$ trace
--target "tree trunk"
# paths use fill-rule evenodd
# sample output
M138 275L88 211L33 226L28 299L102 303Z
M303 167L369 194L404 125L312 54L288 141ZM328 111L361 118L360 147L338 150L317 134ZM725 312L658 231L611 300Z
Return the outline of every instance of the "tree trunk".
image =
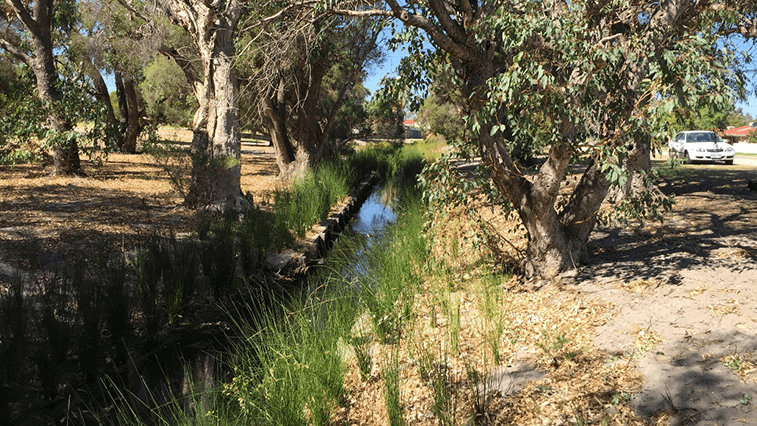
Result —
M47 121L47 127L56 132L52 142L53 162L54 168L53 175L60 175L83 174L79 157L78 143L72 132L73 127L58 110L61 97L57 87L59 80L54 58L50 19L53 8L52 1L35 5L37 13L37 28L30 28L35 57L28 60L35 76L39 97L49 110Z
M232 204L243 209L249 207L249 201L243 201L240 185L241 173L241 141L238 100L238 82L233 70L234 40L238 23L245 4L237 0L213 4L199 0L159 0L170 14L188 33L199 50L203 68L202 82L185 58L172 49L161 46L160 52L173 58L182 69L188 81L192 86L199 105L193 119L192 162L192 179L185 203L190 206L214 205L224 207Z
M624 186L613 188L609 197L610 201L615 204L619 203L626 198L638 196L645 193L657 191L656 186L644 180L645 174L651 170L651 143L648 135L641 134L630 137L626 144L628 148L627 155L622 162L622 170L628 177Z
M128 104L124 82L123 75L120 71L114 71L114 79L116 87L116 97L118 102L119 116L119 130L120 137L117 142L119 151L123 151L124 139L123 135L125 134L128 127L128 117L129 113Z
M114 110L110 98L107 86L98 69L91 62L87 67L88 73L92 80L95 93L95 98L105 107L105 111L107 127L107 135L111 138L116 147L120 148L123 144L123 138L119 128L119 123L115 116Z
M280 176L290 176L292 171L289 167L295 162L295 156L292 144L289 140L286 124L287 116L285 94L285 85L283 79L280 79L275 90L270 90L263 102L263 107L264 123L268 131L274 150L276 159L280 172Z
M89 66L89 75L93 83L95 98L105 107L106 121L109 124L115 124L116 120L112 104L110 98L107 86L99 71L93 66Z
M586 242L596 222L596 214L606 195L609 184L595 162L589 165L567 205L558 213L556 206L561 184L567 173L571 153L565 148L575 136L575 131L568 119L560 127L565 143L552 146L545 162L536 174L527 178L520 172L507 148L502 131L492 132L494 121L482 123L479 136L482 160L489 168L492 181L499 191L512 205L515 209L527 231L529 239L521 267L526 277L548 279L577 266L582 259ZM491 66L479 63L469 67L476 72L469 72L468 89L472 94L488 79ZM468 109L480 108L475 97L468 95Z
M199 107L194 116L192 149L193 157L192 182L186 201L190 205L206 205L231 202L242 195L240 186L241 172L241 137L239 125L238 98L238 84L233 69L233 40L230 31L220 31L201 50L205 80L202 96L198 99Z
M47 127L55 131L52 142L53 164L53 175L83 175L79 155L77 139L72 133L73 126L55 109L60 99L60 95L55 85L57 81L57 73L52 65L53 71L48 71L49 67L42 65L34 71L37 82L39 97L50 109L47 119Z
M119 110L119 116L120 125L119 130L120 136L117 141L119 150L124 153L135 153L137 141L140 131L140 126L139 122L140 114L138 106L138 98L134 80L131 76L119 71L114 73Z
M128 74L123 83L126 102L126 108L127 114L125 130L123 134L123 145L121 148L121 152L132 154L136 153L137 139L140 133L140 126L139 121L140 117L138 105L138 98L134 79Z
M281 178L289 178L302 175L320 162L324 148L326 136L320 122L318 112L322 98L321 90L323 81L329 66L328 59L324 57L310 62L308 67L296 71L297 80L291 114L287 112L286 88L282 78L279 82L276 89L269 92L267 97L264 101L264 113L266 117L266 122L275 150ZM286 124L289 117L294 117L295 121L290 134ZM333 108L339 108L342 104L338 102Z

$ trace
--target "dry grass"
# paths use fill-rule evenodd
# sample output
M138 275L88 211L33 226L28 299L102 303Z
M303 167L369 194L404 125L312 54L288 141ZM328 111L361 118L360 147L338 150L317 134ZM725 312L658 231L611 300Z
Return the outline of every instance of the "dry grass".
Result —
M748 352L739 353L735 352L731 354L723 357L720 360L724 365L745 381L753 380L753 381L757 382L757 364L755 361L754 356Z
M594 327L605 323L613 314L615 306L591 300L554 282L539 291L513 291L520 288L518 279L500 275L492 278L490 271L498 256L506 252L512 260L519 255L512 248L525 243L518 240L520 225L510 217L508 223L498 223L498 230L512 238L508 243L500 240L494 251L474 250L471 239L462 237L473 231L467 217L454 210L444 218L437 218L431 233L435 237L431 246L433 263L424 273L426 279L422 290L415 296L412 321L406 327L399 349L400 361L401 399L407 424L431 426L444 423L499 425L600 424L630 425L663 424L668 420L665 414L652 419L638 417L628 404L632 394L641 388L644 379L632 363L625 361L608 361L609 355L593 347ZM355 358L349 360L346 388L348 392L345 403L333 419L337 425L383 425L389 423L383 393L382 361L397 348L374 343L370 350L373 368L368 380L362 380ZM540 372L541 378L518 387L504 371L510 365L525 365ZM439 416L434 384L440 373L445 375L446 420ZM459 308L459 318L450 314L450 307ZM496 364L492 338L501 362ZM501 324L501 334L491 332ZM645 343L650 343L651 334L647 333ZM457 344L452 343L452 335L457 335Z

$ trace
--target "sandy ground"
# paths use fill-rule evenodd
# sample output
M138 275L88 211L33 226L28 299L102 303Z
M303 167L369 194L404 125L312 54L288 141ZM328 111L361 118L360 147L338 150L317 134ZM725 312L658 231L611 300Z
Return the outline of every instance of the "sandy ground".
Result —
M749 166L688 165L678 178L667 179L662 190L677 195L677 203L669 220L662 226L654 225L632 231L605 230L595 233L591 242L593 254L591 262L575 276L575 289L589 296L614 303L616 310L610 321L596 329L595 345L618 358L616 362L636 362L645 379L643 390L632 397L631 405L642 415L650 416L659 411L675 414L674 424L711 425L757 424L757 370L754 363L757 352L757 225L757 193L747 190L746 180L757 178L757 168Z

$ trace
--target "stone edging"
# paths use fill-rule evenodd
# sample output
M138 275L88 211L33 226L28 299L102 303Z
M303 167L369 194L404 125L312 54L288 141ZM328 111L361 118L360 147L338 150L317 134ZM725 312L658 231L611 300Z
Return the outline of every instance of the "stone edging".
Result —
M351 190L343 207L338 213L331 215L319 224L324 228L316 236L307 240L304 244L305 248L304 252L297 252L293 250L289 250L269 256L265 262L266 268L278 274L290 276L306 273L309 267L320 263L331 248L333 243L342 232L370 194L374 185L379 181L375 172L371 172L370 176Z

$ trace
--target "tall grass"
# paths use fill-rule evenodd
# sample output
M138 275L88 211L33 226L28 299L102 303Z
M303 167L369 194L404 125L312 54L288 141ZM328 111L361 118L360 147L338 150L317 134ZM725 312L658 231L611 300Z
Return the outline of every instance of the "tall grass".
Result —
M326 424L344 395L343 378L346 359L362 352L366 377L371 369L369 351L373 340L397 341L404 323L411 315L412 294L420 279L417 265L424 262L423 218L412 176L423 166L423 159L388 146L379 146L360 152L348 161L327 163L293 183L291 191L279 194L274 209L253 209L242 217L232 213L205 219L192 237L153 236L143 241L136 253L123 255L103 246L69 260L62 271L19 280L0 296L0 377L0 405L21 393L31 383L52 401L61 396L61 390L95 385L104 372L126 367L135 337L153 342L173 327L183 326L191 308L210 299L221 300L231 292L249 284L262 267L267 254L288 245L326 215L333 204L347 195L350 188L373 168L394 182L386 196L395 199L401 192L399 223L388 233L386 241L371 247L364 264L372 269L358 285L340 274L346 267L346 258L330 263L321 276L310 283L304 296L285 301L266 294L261 303L236 311L237 332L245 338L236 341L230 366L234 381L177 395L167 402L162 393L159 401L149 402L151 395L110 394L120 408L101 422L121 424ZM355 337L352 328L358 316L367 317L375 326ZM0 406L0 424L17 420L10 404ZM83 377L82 383L70 383L70 377Z
M276 213L291 231L302 238L313 225L326 218L331 207L338 201L347 196L351 186L355 180L353 172L349 166L343 162L331 161L320 165L305 175L294 179L289 189L276 191L274 195Z
M401 391L399 371L399 353L398 349L399 345L395 345L393 351L388 355L383 367L384 389L384 397L390 426L403 426L406 424L403 412L403 406L401 402Z
M240 336L230 370L234 372L234 379L223 387L226 397L237 402L240 412L250 424L276 425L327 424L344 393L343 379L346 358L358 356L348 344L360 341L359 346L368 344L371 333L354 325L364 310L368 310L373 323L373 333L382 341L398 341L403 323L411 314L411 296L419 284L418 263L425 262L426 248L422 234L423 218L418 195L413 186L408 186L407 191L397 206L400 211L400 218L387 234L383 242L371 245L366 254L368 274L344 274L345 257L330 260L326 270L311 282L304 297L292 302L263 303L252 307L243 307L232 317L253 319L238 321L237 326ZM402 424L396 353L385 362L386 397L393 424ZM337 247L335 253L350 252Z
M230 426L238 424L242 425L240 418L236 411L217 389L207 388L194 379L190 369L186 369L184 374L188 378L183 393L172 392L168 395L159 396L148 389L143 395L138 395L124 389L112 380L106 380L104 387L106 396L112 403L110 416L95 416L96 424L117 426L130 425L184 426Z
M236 323L242 337L234 349L235 357L233 363L234 380L225 385L225 395L238 403L240 411L250 424L269 425L285 425L308 424L325 425L344 394L343 381L344 367L340 349L354 320L354 311L350 300L335 293L320 299L309 298L300 304L286 309L282 304L270 306L253 306L251 311L252 321Z

